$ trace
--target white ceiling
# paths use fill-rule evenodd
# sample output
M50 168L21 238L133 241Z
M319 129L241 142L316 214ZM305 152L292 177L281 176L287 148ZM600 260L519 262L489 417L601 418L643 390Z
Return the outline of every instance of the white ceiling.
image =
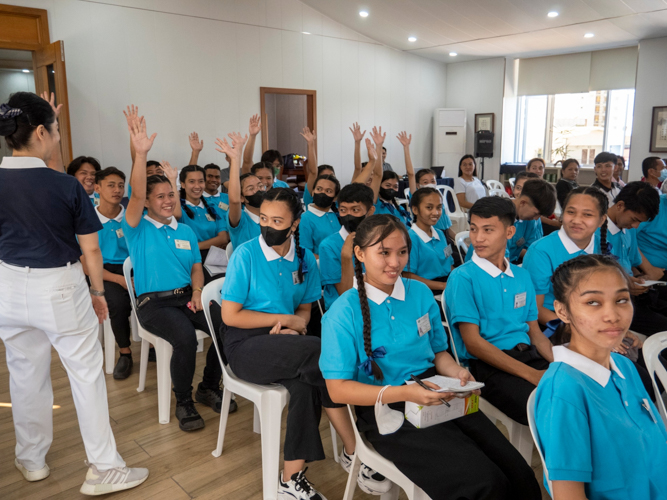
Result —
M667 0L374 0L301 0L306 4L353 30L389 46L447 63L501 56L528 57L594 50L634 45L641 39L667 36ZM560 16L553 18L546 17L549 11L558 11ZM359 10L368 10L369 16L365 18L359 16ZM594 38L584 38L585 33L594 33ZM407 40L414 35L418 40L412 43ZM458 52L458 57L450 57L449 52Z

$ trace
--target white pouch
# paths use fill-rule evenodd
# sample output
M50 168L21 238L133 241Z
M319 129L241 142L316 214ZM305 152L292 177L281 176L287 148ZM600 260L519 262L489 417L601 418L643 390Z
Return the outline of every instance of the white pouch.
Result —
M394 433L400 429L405 419L404 414L399 411L391 409L389 406L382 403L382 396L385 390L391 386L387 385L380 390L375 405L375 417L379 433L385 435Z

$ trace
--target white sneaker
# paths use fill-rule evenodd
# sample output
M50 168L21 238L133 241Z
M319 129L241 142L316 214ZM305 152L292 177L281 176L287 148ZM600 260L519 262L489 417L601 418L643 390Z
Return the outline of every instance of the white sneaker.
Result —
M35 471L31 471L25 468L21 462L15 457L15 465L17 469L21 472L26 480L32 482L38 481L42 480L46 478L50 475L50 470L49 466L45 464L43 468L39 470Z
M362 463L357 478L357 482L361 490L368 494L375 495L381 495L388 492L391 488L393 484L390 480L385 477L364 464ZM347 454L344 447L339 459L341 467L349 474L352 463L352 457Z
M149 473L148 469L142 468L134 468L122 467L114 468L103 471L99 471L95 465L86 463L89 468L84 482L80 490L81 494L93 496L106 494L133 488L143 483L148 477Z
M324 496L315 489L305 476L307 468L294 474L289 481L283 483L283 476L282 471L279 480L278 497L284 499L307 500L327 500Z

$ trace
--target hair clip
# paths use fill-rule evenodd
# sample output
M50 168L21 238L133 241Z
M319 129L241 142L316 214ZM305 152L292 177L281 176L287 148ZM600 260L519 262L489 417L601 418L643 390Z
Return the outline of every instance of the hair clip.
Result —
M6 119L13 118L22 114L23 110L19 108L11 108L8 104L4 103L0 105L0 119Z

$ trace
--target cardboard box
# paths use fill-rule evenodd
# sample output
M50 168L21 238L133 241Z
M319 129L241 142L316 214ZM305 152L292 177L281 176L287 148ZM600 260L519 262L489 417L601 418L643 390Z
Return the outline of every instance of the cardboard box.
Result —
M473 394L465 398L455 398L449 401L450 407L445 405L429 406L422 406L412 402L405 402L405 418L417 428L424 428L454 419L472 413L477 412L479 408L479 397Z

